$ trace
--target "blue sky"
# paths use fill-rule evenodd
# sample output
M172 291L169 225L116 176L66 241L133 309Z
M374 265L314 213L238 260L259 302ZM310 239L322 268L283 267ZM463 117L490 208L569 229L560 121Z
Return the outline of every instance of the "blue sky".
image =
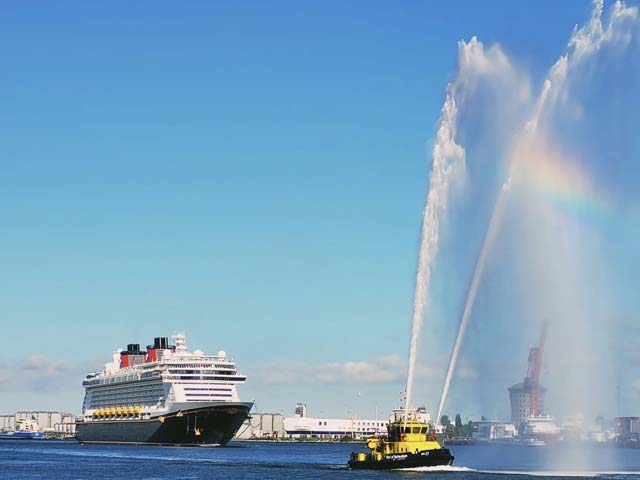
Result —
M345 407L371 416L376 405L385 410L396 405L402 381L359 385L346 381L282 384L265 381L265 371L291 362L307 373L324 364L371 360L391 354L406 360L420 221L430 162L429 150L448 82L454 73L458 41L476 35L487 44L497 42L538 83L565 47L573 26L588 19L591 4L577 2L535 2L515 8L510 2L215 2L4 3L0 26L1 90L0 127L0 265L0 317L6 337L0 358L0 410L61 408L80 411L82 374L107 360L113 348L132 342L146 343L155 336L185 329L193 345L212 352L224 347L250 377L240 394L265 410L290 411L295 401L307 401L317 413L340 415ZM23 359L49 381L18 381L13 374ZM443 290L442 302L458 309L459 299ZM477 409L462 402L455 405L465 413L475 414ZM478 230L462 230L457 235L479 236Z

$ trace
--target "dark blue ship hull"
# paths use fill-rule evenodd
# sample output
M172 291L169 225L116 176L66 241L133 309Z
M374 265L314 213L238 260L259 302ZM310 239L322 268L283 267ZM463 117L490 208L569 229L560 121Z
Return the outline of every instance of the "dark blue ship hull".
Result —
M121 420L77 421L75 439L81 443L122 443L145 444L186 445L225 445L231 440L249 414L251 404L238 402L225 405L218 405L181 411L149 419Z

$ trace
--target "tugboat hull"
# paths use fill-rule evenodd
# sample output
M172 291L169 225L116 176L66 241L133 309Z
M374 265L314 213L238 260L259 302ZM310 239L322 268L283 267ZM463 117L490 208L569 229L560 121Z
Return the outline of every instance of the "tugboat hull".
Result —
M380 460L375 460L368 455L365 460L359 460L353 455L347 466L353 469L383 470L442 466L450 465L454 462L454 457L448 449L443 448L441 449L431 450L413 453L384 455Z

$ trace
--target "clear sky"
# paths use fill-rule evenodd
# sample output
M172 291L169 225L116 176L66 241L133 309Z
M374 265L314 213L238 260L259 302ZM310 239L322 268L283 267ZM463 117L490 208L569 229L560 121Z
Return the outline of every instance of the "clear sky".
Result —
M590 2L383 2L374 1L302 2L13 2L2 3L0 19L0 233L0 320L5 341L0 352L0 412L24 408L81 410L83 374L107 361L113 348L186 329L190 345L211 352L224 348L250 378L239 394L263 410L291 412L295 401L307 401L315 414L342 415L345 408L367 416L398 404L407 354L421 214L427 186L433 136L447 85L455 70L459 40L477 35L485 44L497 43L532 77L534 90L565 47L574 25L589 19ZM400 377L362 384L342 374L345 362L400 363ZM497 415L506 416L506 383L499 388ZM637 247L637 229L619 238L629 251ZM465 414L478 415L478 408L459 400L455 406ZM637 277L629 263L618 259L629 281ZM628 313L638 304L626 294L622 295ZM300 375L285 383L277 374L291 375L292 366ZM525 375L526 349L515 367ZM459 309L459 297L441 297ZM437 391L422 400L432 403Z

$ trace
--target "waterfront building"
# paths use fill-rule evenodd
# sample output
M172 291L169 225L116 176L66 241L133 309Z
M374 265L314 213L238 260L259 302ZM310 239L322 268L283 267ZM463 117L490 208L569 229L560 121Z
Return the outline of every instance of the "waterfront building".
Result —
M362 419L355 416L348 418L331 418L311 417L307 416L306 404L297 404L294 416L285 418L284 421L284 429L287 436L293 439L329 439L337 440L347 437L355 439L361 439L369 436L378 435L386 435L389 421L385 419Z
M517 436L518 432L514 424L508 423L504 423L497 421L481 421L479 422L473 422L474 431L473 434L473 438L478 441L485 442L489 442L512 439Z
M19 411L11 414L0 415L0 431L12 431L16 429L16 422L22 420L34 420L44 432L60 432L73 433L75 429L75 416L70 413L55 411Z
M614 429L615 433L619 435L632 434L640 434L640 417L634 416L636 417L618 417L614 418Z
M511 413L511 423L519 427L527 422L532 414L532 395L536 395L537 409L536 415L543 415L545 411L545 402L544 402L546 390L542 385L535 385L525 379L525 381L511 386L508 390L510 395Z
M524 425L523 431L523 435L537 438L541 438L557 436L560 432L560 430L555 422L554 418L548 415L540 415L538 416L531 416Z
M245 421L239 429L234 438L239 440L256 439L278 439L285 436L284 423L284 416L279 413L253 413Z

